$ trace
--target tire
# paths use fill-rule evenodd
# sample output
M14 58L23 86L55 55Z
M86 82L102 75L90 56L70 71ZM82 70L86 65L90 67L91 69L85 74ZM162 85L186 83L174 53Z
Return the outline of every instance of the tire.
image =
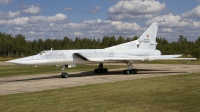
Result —
M134 74L134 69L131 69L130 72L130 74Z
M62 73L61 76L63 78L67 78L68 77L68 73Z
M101 73L101 70L99 69L97 69L97 73Z
M68 73L65 73L65 78L69 77L68 76Z
M130 74L130 70L126 70L126 75L129 75Z
M100 73L104 73L104 69L100 69Z
M106 67L104 70L104 73L108 73L108 69Z
M95 68L94 73L97 73L97 69L96 70Z
M134 69L134 74L137 74L137 69Z

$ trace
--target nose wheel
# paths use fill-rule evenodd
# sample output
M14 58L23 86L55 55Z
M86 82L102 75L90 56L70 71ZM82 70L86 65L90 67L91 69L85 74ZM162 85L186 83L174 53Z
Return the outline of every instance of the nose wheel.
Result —
M68 77L68 73L63 72L62 74L61 72L61 77L63 78L67 78Z
M68 73L65 72L65 67L66 69L65 65L60 69L62 70L61 77L62 78L67 78L68 77Z

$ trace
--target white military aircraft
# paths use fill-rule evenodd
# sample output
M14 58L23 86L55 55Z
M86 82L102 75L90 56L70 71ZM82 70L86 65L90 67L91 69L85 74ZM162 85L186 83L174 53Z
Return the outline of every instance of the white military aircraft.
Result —
M148 60L146 61L155 60L196 60L196 58L176 58L182 56L180 55L161 55L160 51L156 49L157 43L156 44L156 39L158 27L158 23L155 22L151 24L151 25L138 39L133 41L118 45L102 49L92 49L70 50L47 50L43 51L36 55L31 56L12 60L8 61L8 62L16 64L32 66L43 65L49 65L62 66L62 70L61 77L64 78L68 77L68 73L65 72L65 68L76 67L76 64L84 64L97 63L100 65L93 71L96 73L107 73L108 69L103 67L103 63L107 63L120 62L125 63L128 65L128 69L122 71L126 74L137 74L137 70L133 68L133 63L136 61L143 61Z

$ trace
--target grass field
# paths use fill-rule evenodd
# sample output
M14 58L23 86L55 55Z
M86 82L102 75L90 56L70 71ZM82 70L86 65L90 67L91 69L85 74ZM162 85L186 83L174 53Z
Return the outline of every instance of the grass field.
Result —
M12 76L29 75L37 75L41 74L56 73L61 74L61 70L59 66L58 70L56 67L52 66L43 66L33 67L27 66L11 65L2 65L4 66L0 66L0 77L8 77ZM68 68L67 67L66 72L88 71L93 71L95 67L96 68L99 66L97 65L77 65L77 67L73 68ZM107 69L118 68L123 68L128 66L122 65L106 65L103 67L109 68Z
M55 111L59 112L64 111L75 111L86 112L93 111L97 112L108 111L120 112L125 111L131 111L129 112L138 111L146 111L150 112L159 111L196 111L194 112L200 111L200 106L199 102L200 94L200 74L189 74L185 75L172 76L164 77L160 77L145 79L141 79L126 81L108 83L102 84L98 84L76 87L66 88L51 90L47 90L39 92L34 92L0 96L0 112L12 112L14 111L19 112L25 111L36 112L44 112Z
M0 61L6 61L14 59L15 58L6 58L0 57Z

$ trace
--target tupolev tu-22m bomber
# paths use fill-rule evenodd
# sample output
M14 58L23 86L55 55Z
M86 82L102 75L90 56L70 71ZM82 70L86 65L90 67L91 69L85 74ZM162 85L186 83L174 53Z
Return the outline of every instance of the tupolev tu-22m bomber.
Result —
M128 65L128 69L124 70L124 74L137 74L137 69L133 69L133 63L137 61L141 61L162 60L196 60L196 58L177 58L181 56L182 55L161 55L160 51L156 49L157 44L156 39L158 27L158 23L155 22L151 24L151 25L138 39L133 41L106 48L102 49L92 49L70 50L48 50L42 51L36 55L31 56L7 61L8 62L21 65L35 66L40 65L50 65L61 66L62 70L61 77L64 78L68 77L68 73L64 71L66 67L67 68L76 67L77 64L90 64L97 63L100 65L93 71L96 73L107 73L108 69L103 67L104 62L105 63L109 63L118 62L125 63Z

